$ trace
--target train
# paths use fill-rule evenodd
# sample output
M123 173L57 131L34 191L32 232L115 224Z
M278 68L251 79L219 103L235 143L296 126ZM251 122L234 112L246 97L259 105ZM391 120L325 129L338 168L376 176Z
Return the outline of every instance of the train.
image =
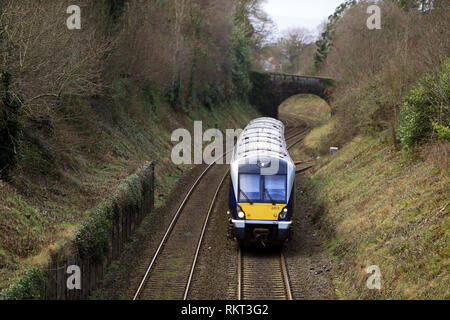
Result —
M230 166L229 205L228 211L230 230L230 234L242 244L260 244L264 246L280 245L289 239L292 223L292 218L294 210L295 186L295 165L289 154L284 135L285 126L282 122L274 118L265 117L252 120L245 128L238 138L232 153Z

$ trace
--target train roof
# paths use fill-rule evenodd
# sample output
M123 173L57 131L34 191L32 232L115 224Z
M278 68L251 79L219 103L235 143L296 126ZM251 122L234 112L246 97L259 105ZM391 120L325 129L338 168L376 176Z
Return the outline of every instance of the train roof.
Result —
M288 153L284 137L284 126L281 121L271 118L264 117L252 120L239 137L235 149L233 156L233 161L238 161L245 158L268 156L288 161L292 161Z
M247 127L247 128L265 126L263 127L273 128L282 131L284 134L284 124L280 121L273 118L264 117L262 118L258 118L251 121Z

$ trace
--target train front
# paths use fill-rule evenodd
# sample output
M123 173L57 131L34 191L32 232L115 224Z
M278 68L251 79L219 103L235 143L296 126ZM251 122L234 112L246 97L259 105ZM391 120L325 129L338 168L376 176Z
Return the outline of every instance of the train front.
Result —
M244 161L232 164L229 207L232 218L231 222L233 227L235 237L242 243L260 243L264 245L271 244L281 244L288 238L291 225L291 221L294 205L294 194L293 190L295 170L290 162L279 158L267 156L263 159L256 157L256 163L252 164ZM265 174L275 163L279 163L276 172Z

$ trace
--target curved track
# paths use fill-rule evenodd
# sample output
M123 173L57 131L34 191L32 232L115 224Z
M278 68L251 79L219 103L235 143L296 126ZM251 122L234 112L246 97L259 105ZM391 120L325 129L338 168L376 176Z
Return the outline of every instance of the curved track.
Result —
M196 245L201 239L207 224L209 215L214 205L217 195L211 187L211 184L219 180L223 177L217 189L218 190L222 184L228 171L225 166L216 166L214 162L206 168L199 177L188 192L178 209L148 267L132 300L143 299L182 299L185 295L186 283L191 277L190 273L192 261L195 261L198 253L198 245ZM205 203L205 199L213 199L209 207ZM195 222L198 221L205 221L203 228L201 224Z

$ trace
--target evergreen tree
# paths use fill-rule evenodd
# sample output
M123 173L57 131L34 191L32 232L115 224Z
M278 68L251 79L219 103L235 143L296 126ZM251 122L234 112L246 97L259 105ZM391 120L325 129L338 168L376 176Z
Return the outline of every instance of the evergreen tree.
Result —
M355 0L347 0L347 1L338 6L333 15L328 16L328 22L325 29L322 33L320 39L316 43L317 48L314 57L314 67L316 72L318 71L321 65L325 61L331 47L334 34L334 30L335 26L338 21L343 15L346 9L349 8L358 2Z

